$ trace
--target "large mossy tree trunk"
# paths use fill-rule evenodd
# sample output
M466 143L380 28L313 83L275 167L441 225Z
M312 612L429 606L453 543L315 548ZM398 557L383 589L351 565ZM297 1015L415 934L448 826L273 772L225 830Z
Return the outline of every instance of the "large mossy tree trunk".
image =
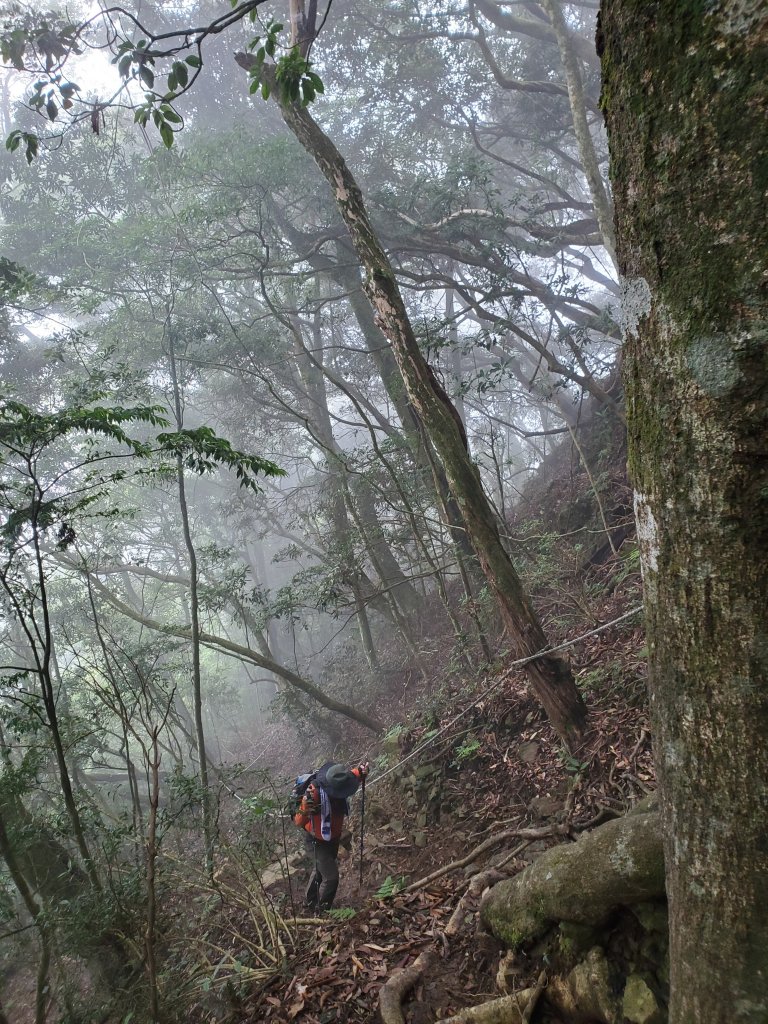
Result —
M662 801L671 945L671 1024L768 1021L768 653L768 345L766 195L768 179L768 7L763 0L643 0L605 0L599 33L623 290L630 455L643 567L651 672L651 700Z
M283 120L317 164L329 184L364 273L364 289L374 311L375 322L389 342L411 402L440 458L481 568L496 599L503 622L519 657L531 657L548 646L544 631L501 540L496 517L484 491L478 469L469 456L462 422L420 349L397 282L393 268L370 221L360 188L338 149L302 105L281 98L270 69L265 67L261 74L271 78L272 92L278 97ZM587 712L568 665L561 659L547 654L532 661L525 667L531 687L560 738L568 746L583 734ZM236 61L248 70L256 59L246 54L236 54Z

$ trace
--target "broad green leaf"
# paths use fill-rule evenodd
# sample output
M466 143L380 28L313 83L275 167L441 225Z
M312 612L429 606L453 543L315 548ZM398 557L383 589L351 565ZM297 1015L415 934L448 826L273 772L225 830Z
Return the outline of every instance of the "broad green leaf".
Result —
M189 76L187 65L184 62L178 61L173 63L172 70L180 86L183 88L188 84Z
M160 133L162 140L167 148L169 149L173 146L174 138L174 133L172 128L167 122L163 122L160 126Z

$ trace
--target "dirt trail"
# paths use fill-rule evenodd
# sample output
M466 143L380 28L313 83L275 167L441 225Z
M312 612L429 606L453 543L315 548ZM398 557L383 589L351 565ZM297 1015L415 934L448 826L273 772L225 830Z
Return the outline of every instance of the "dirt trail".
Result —
M231 1019L241 1022L328 1024L332 1021L367 1024L376 1020L379 990L396 969L411 965L421 951L431 948L436 954L435 967L418 982L404 1009L407 1024L427 1024L500 994L494 980L503 949L490 937L476 934L479 897L466 895L472 874L496 864L501 872L514 874L547 847L602 819L621 813L655 787L644 701L641 632L630 625L593 638L578 653L577 672L588 684L592 731L582 749L566 756L517 676L476 709L460 729L445 734L429 757L432 771L424 772L424 759L411 763L400 779L369 789L363 883L358 880L357 838L351 853L342 859L337 909L348 908L349 920L335 920L305 929L291 979L278 979ZM515 828L550 827L555 835L523 843L514 841L489 849L475 861L417 889L382 898L385 890L401 879L410 885L469 853L498 832ZM462 896L466 897L461 930L449 938L444 934L448 922ZM292 887L300 897L309 865L294 864ZM535 984L538 967L532 960L529 972L520 971L515 988ZM409 733L400 755L415 747L428 729ZM612 665L611 673L590 667Z

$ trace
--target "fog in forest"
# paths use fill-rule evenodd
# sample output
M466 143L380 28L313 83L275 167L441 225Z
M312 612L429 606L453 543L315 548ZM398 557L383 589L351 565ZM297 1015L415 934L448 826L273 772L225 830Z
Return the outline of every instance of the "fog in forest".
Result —
M482 584L451 532L434 455L414 419L397 370L361 289L359 267L325 182L269 104L248 95L248 78L231 58L256 32L248 23L205 43L206 75L175 105L182 118L170 151L150 124L140 131L127 111L79 124L29 166L6 153L3 204L5 252L32 276L27 292L7 307L2 361L6 387L31 408L53 412L73 402L159 406L173 429L209 426L236 448L274 462L286 475L259 480L259 492L243 489L226 468L180 481L174 467L123 465L126 478L68 523L76 537L66 546L45 535L43 547L58 668L87 715L112 719L99 694L106 670L173 696L174 748L182 764L188 757L190 645L159 634L143 618L184 630L190 622L190 568L181 503L186 502L202 630L255 653L231 659L213 639L201 651L204 715L216 761L247 761L263 750L273 716L288 716L299 735L323 730L312 702L279 673L282 668L350 705L370 709L432 650L455 644L458 656L478 656L478 621L488 614ZM311 55L326 90L316 114L353 169L395 269L422 349L461 417L487 492L503 521L524 484L568 430L597 410L614 408L610 393L616 363L615 274L593 211L556 46L549 38L522 38L485 18L481 4L468 15L451 4L419 7L336 4ZM64 520L90 471L81 439L64 438L43 449L34 471ZM142 5L136 11L155 32L214 19L217 5ZM582 85L597 165L605 165L596 62ZM124 768L125 748L113 722L114 741L78 752L84 766ZM17 664L30 657L23 628L8 615L3 639ZM17 79L4 76L4 130L30 117L16 110ZM100 99L120 83L91 58L82 81L97 79ZM579 41L592 39L594 10L579 11L571 28ZM259 8L261 22L282 13Z
M263 810L280 806L295 774L327 759L366 760L378 736L398 730L406 707L427 712L494 664L524 653L498 603L492 558L475 552L469 498L458 490L447 446L466 437L455 466L476 466L491 521L527 592L547 574L527 546L545 528L515 512L526 487L559 465L566 476L579 461L579 434L591 424L621 435L618 290L595 32L596 4L562 5L344 0L327 5L250 4L253 19L227 3L140 3L107 13L86 3L43 8L8 4L0 101L3 136L17 141L2 151L2 499L0 759L4 762L0 806L18 846L21 874L50 877L36 889L61 934L61 879L86 921L126 910L141 933L148 842L201 869L247 836L267 834ZM295 78L295 110L306 111L345 160L402 298L432 399L416 394L368 283L389 276L365 264L333 188L258 76L243 69L266 43L265 67L291 54L291 14L306 62ZM114 967L79 935L65 940L96 977ZM431 400L453 424L448 442L429 423ZM92 896L112 886L117 909L96 913ZM8 931L30 915L8 895ZM72 37L65 26L90 20L88 32Z

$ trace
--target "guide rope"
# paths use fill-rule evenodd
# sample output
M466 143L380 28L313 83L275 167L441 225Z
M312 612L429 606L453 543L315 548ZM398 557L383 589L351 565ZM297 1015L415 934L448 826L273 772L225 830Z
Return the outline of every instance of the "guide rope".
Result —
M485 691L443 727L412 750L396 764L369 781L368 786L374 785L395 772L407 762L428 748L455 725L458 721L506 682L511 671L534 661L543 656L562 651L623 621L634 616L644 608L641 603L619 616L569 641L546 648L534 654L510 663L502 676L495 684Z
M526 665L544 656L561 652L630 618L642 611L644 605L640 604L621 615L592 629L571 640L545 648L533 654L509 663L500 679L465 708L448 723L417 746L393 766L366 782L369 787L378 783L401 768L405 764L433 744L474 708L507 682L512 670ZM224 786L239 802L246 798L241 797L224 782ZM244 774L256 762L254 761L238 774ZM370 760L370 752L359 760ZM378 740L376 746L381 745ZM280 816L278 811L275 816Z

